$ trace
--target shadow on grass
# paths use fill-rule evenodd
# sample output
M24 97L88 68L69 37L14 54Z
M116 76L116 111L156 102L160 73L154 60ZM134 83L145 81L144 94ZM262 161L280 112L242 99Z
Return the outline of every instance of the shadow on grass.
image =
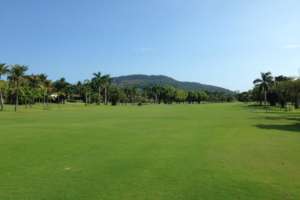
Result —
M269 120L283 120L296 121L300 121L300 117L296 117L291 115L286 115L288 116L268 116L264 117L264 119Z
M275 106L267 106L255 104L244 104L244 107L252 111L258 111L267 113L284 114L288 113L291 114L299 114L300 109L291 109L283 108Z
M297 111L293 112L288 112L274 109L274 110L269 111L261 114L254 117L256 120L262 120L263 123L255 125L255 127L262 129L271 130L279 130L283 131L296 132L300 133L300 112ZM250 105L252 106L248 106L248 108L257 108L257 105ZM258 109L262 109L260 106ZM278 122L278 124L275 123Z
M271 112L273 113L263 113L263 115L258 115L254 117L249 117L249 119L257 120L261 120L275 121L283 121L281 120L288 121L299 121L300 123L300 113L282 113L284 112L279 113L275 112L277 113Z
M296 124L280 125L275 125L273 124L271 125L261 124L255 126L262 129L273 130L279 130L283 131L298 132L300 135L300 123L294 123Z

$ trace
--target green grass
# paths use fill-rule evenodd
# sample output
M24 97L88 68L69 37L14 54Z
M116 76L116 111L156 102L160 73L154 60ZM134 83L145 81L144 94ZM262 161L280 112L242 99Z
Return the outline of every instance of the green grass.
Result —
M0 200L109 200L152 200L229 199L300 199L300 112L267 112L240 104L207 104L205 105L177 105L119 106L115 107L95 106L86 107L79 105L52 106L47 112L39 107L28 109L23 108L17 113L11 112L12 108L5 112L0 113Z

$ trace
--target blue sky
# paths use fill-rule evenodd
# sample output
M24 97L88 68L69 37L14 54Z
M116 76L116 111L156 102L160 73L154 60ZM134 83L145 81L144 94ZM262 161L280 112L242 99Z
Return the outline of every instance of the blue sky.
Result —
M31 73L46 72L52 80L65 76L69 82L90 78L92 73L99 71L115 76L130 74L162 74L174 77L179 80L194 81L221 86L234 90L246 90L252 88L252 80L258 76L261 71L271 71L275 74L298 75L300 66L300 0L167 0L47 0L0 0L1 11L0 16L0 62L24 64L29 65Z

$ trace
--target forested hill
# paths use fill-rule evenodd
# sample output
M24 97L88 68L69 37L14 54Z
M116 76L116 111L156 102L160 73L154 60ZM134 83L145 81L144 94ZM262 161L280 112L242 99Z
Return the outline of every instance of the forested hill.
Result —
M178 81L170 77L162 75L127 75L129 76L125 76L115 77L113 79L113 83L121 87L130 86L128 87L132 86L140 88L157 85L164 86L168 85L176 88L181 89L192 91L198 91L200 90L214 92L233 93L230 90L220 87L193 82L186 82Z

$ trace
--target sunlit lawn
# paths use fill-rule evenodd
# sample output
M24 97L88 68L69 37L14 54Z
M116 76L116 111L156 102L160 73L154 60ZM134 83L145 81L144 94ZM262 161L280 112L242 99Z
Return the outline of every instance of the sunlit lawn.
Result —
M229 199L300 199L300 112L268 112L241 104L206 104L204 105L162 105L130 106L112 106L51 105L49 110L43 110L41 106L35 106L31 109L22 108L15 114L10 106L6 112L0 113L0 200L103 200L146 199L150 200Z

